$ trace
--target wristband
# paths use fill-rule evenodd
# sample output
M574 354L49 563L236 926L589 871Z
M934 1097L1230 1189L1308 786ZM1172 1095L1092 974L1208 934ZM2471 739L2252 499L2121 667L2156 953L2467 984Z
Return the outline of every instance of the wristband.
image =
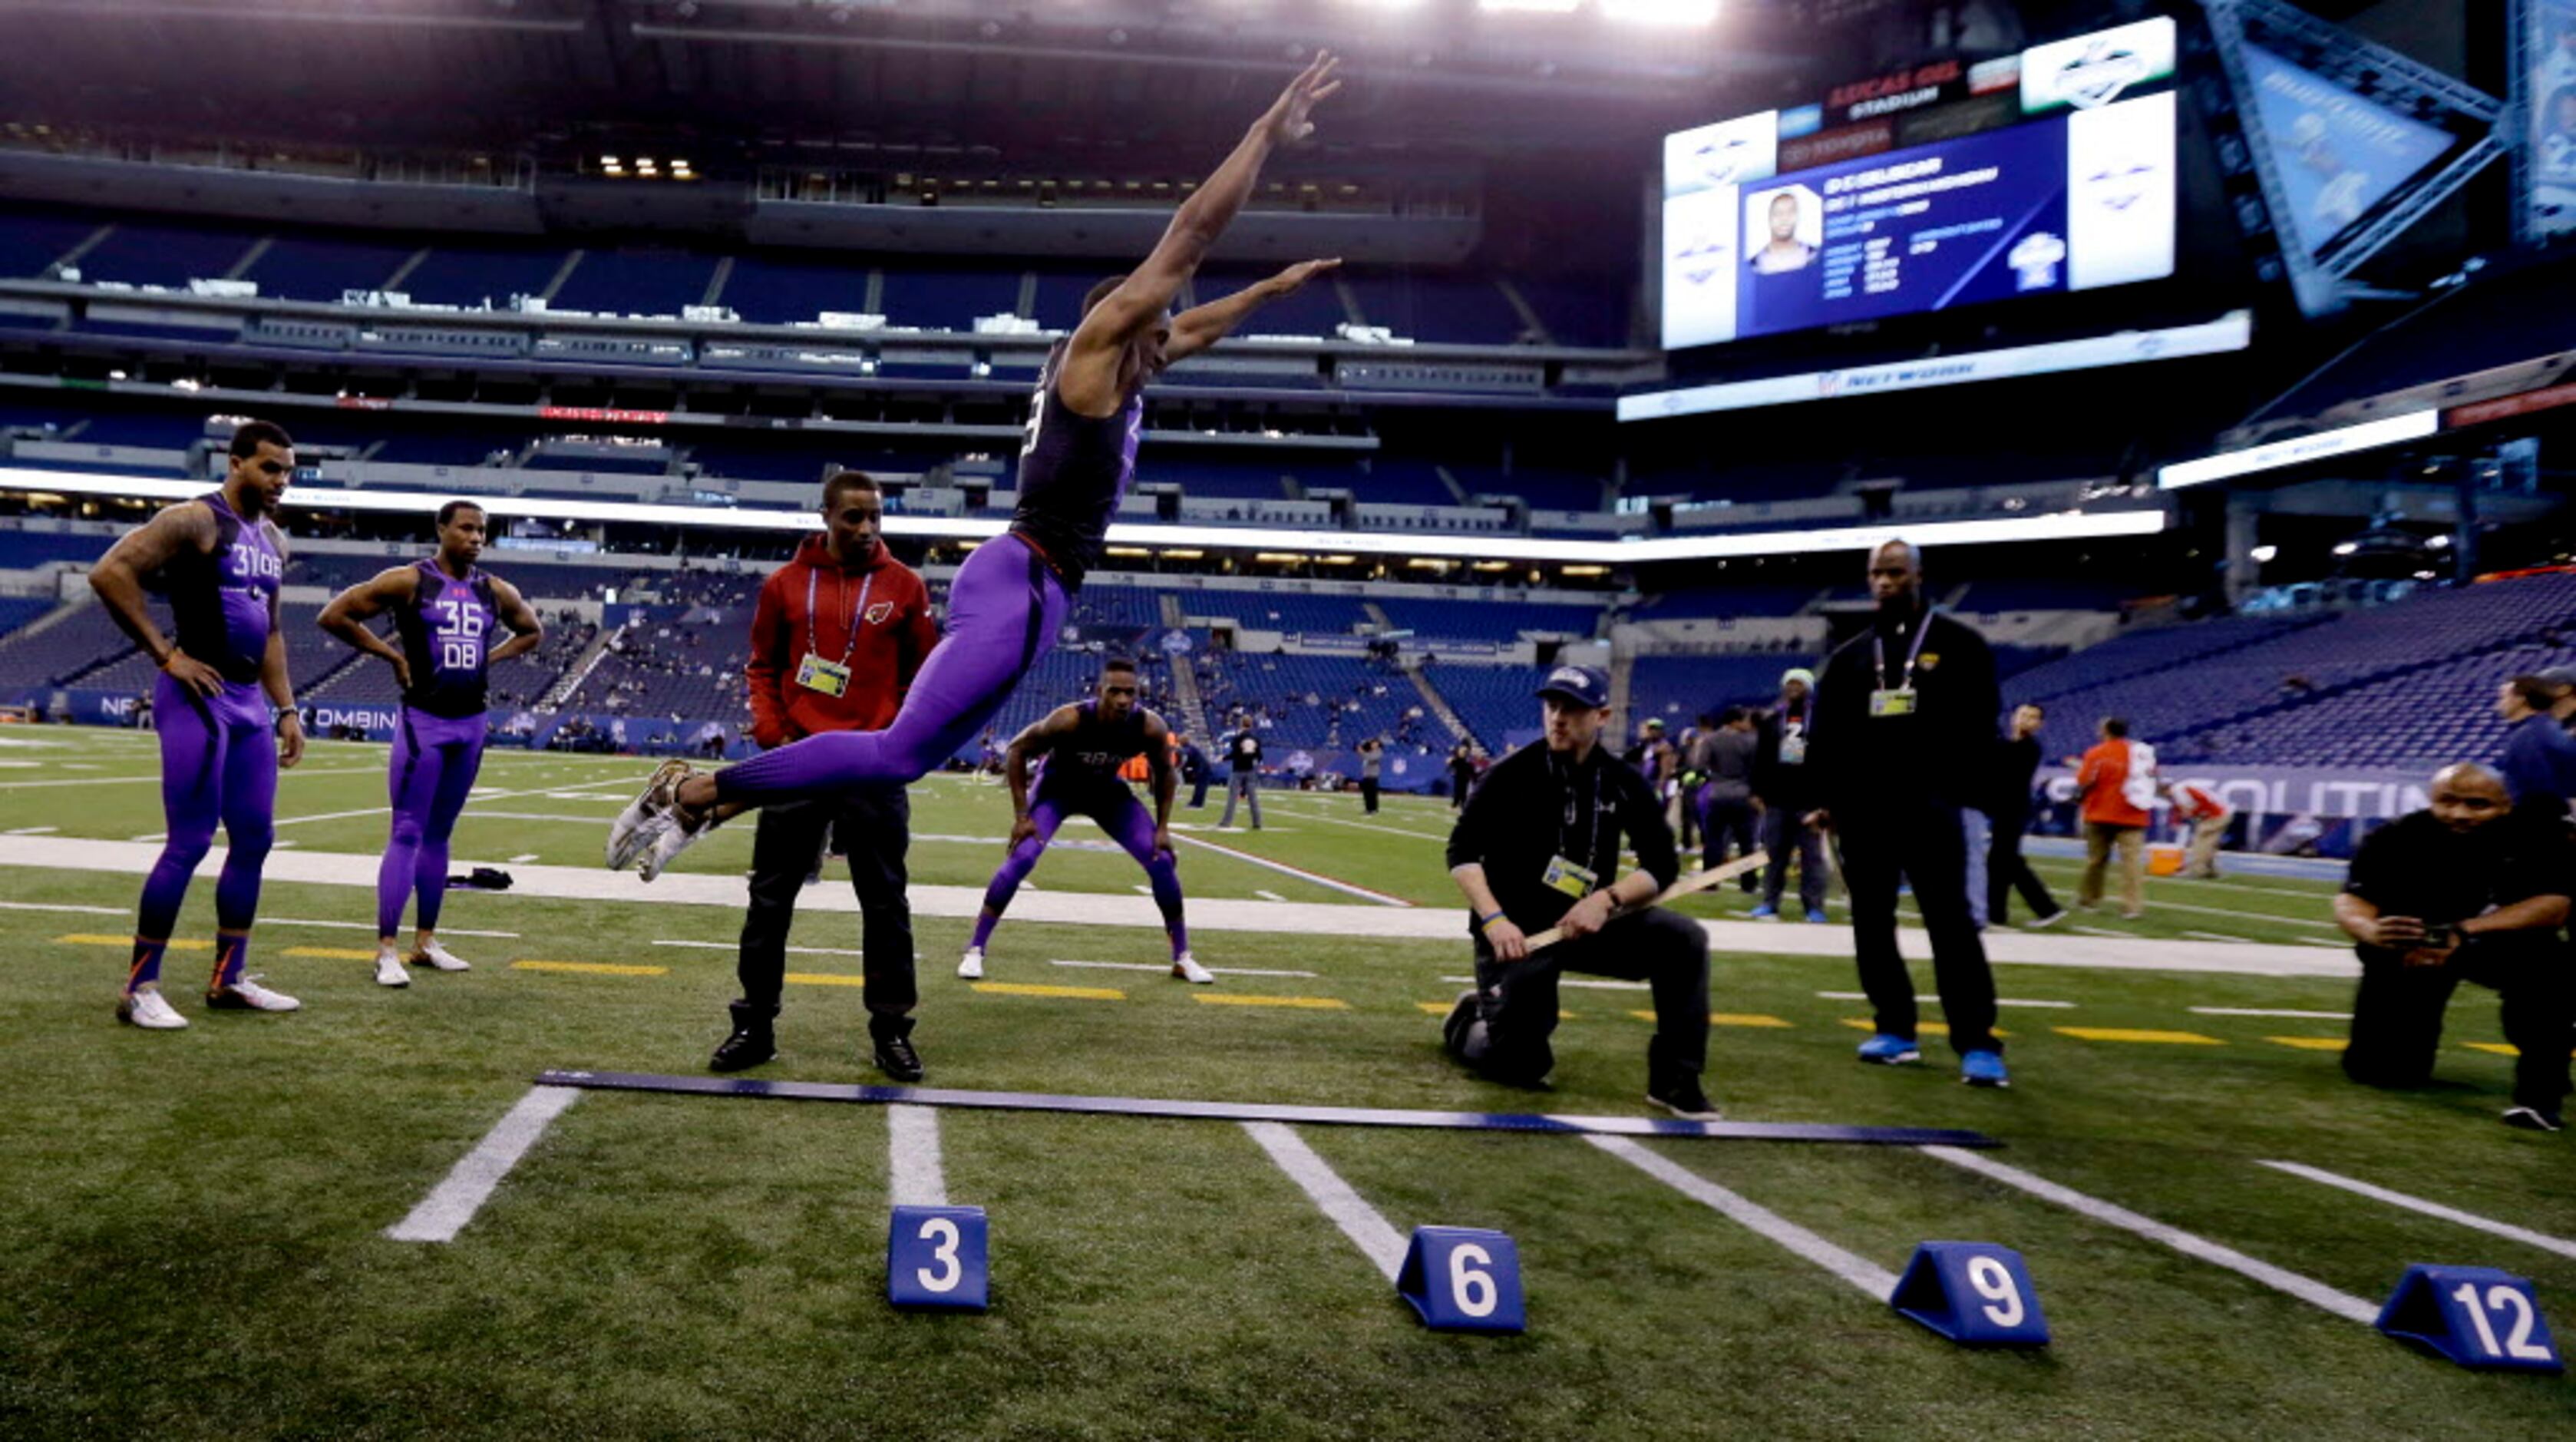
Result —
M1475 922L1480 933L1490 926L1493 921L1504 918L1505 913L1499 909L1489 914L1480 915Z

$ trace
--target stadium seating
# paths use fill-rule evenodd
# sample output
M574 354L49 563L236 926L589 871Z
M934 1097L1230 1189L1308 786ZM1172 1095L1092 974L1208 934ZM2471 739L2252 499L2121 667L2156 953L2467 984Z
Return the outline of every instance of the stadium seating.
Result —
M1731 704L1766 705L1777 696L1782 671L1794 666L1815 667L1816 658L1797 654L1727 655L1702 656L1644 656L1636 659L1631 675L1629 716L1633 725L1651 717L1662 717L1673 730L1692 723L1703 713L1714 714Z
M1564 633L1588 637L1595 631L1598 611L1588 607L1527 602L1392 598L1379 603L1395 628L1414 631L1419 638L1506 643L1518 640L1523 632Z
M55 562L92 563L108 549L114 538L109 536L71 533L32 532L0 529L0 570L30 570Z
M1535 732L1540 724L1540 704L1534 697L1533 673L1521 667L1488 667L1435 664L1421 672L1468 730L1470 737L1489 753L1500 755L1511 732Z
M587 250L550 303L551 309L588 311L614 315L680 315L684 307L700 304L715 273L714 257L662 249Z
M65 616L37 634L29 634L23 625L0 640L0 688L22 688L58 684L130 650L132 646L103 607L84 600Z
M3 637L50 611L56 603L46 598L30 597L0 597L0 637Z
M242 277L258 284L263 296L318 303L338 303L347 290L379 290L416 251L413 246L396 243L375 243L349 238L317 239L288 235L275 236Z
M1372 736L1392 738L1405 728L1407 709L1421 705L1421 696L1407 678L1353 657L1223 654L1219 658L1224 679L1217 695L1209 697L1211 720L1221 730L1230 729L1226 719L1239 713L1267 719L1271 725L1262 732L1271 765L1285 759L1277 753L1289 747L1347 749Z
M1700 587L1668 591L1646 598L1635 608L1637 620L1674 620L1694 618L1784 618L1798 615L1817 599L1821 588L1810 585L1758 584Z

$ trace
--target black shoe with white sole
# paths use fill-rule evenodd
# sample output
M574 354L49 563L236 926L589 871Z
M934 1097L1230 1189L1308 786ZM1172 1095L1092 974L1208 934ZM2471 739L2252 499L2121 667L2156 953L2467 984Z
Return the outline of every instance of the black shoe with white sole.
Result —
M711 1056L708 1069L720 1073L738 1072L767 1062L776 1056L773 1022L777 1009L738 1002L729 1005L734 1029Z
M2548 1133L2554 1133L2564 1130L2564 1117L2527 1106L2515 1106L2503 1112L2501 1119L2505 1125L2519 1129Z
M1722 1114L1706 1096L1694 1077L1675 1077L1658 1084L1651 1084L1647 1092L1647 1102L1660 1107L1685 1120L1709 1122L1723 1120Z

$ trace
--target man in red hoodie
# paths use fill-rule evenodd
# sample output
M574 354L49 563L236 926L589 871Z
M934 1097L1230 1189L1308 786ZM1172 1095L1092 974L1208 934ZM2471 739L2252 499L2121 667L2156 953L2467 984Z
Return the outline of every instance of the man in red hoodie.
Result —
M913 678L939 637L926 586L918 573L891 557L879 536L883 505L877 484L862 472L842 471L825 481L821 511L825 529L765 582L755 607L747 672L752 739L766 750L825 732L881 730L892 721ZM798 894L837 832L863 916L863 994L877 1066L896 1082L918 1081L924 1072L910 1038L917 995L910 917L906 896L909 808L902 785L773 805L760 812L738 966L743 998L731 1004L733 1030L709 1061L712 1071L736 1072L772 1059L788 935Z

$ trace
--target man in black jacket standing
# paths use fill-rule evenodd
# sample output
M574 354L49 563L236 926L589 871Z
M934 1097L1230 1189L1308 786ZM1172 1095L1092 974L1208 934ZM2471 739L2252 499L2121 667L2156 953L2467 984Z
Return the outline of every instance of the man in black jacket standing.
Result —
M1992 1031L1996 1010L1992 977L1968 902L1962 805L1983 799L1976 793L1990 774L2000 699L1991 650L1978 632L1930 608L1923 594L1919 552L1905 541L1889 541L1873 551L1868 574L1876 609L1869 628L1833 653L1820 680L1809 755L1824 805L1810 820L1838 830L1851 905L1858 972L1875 1012L1875 1033L1858 1049L1861 1061L1890 1065L1919 1061L1916 996L1895 939L1899 882L1910 882L1932 946L1938 992L1966 1083L1983 1086L2009 1085L2000 1045Z
M1806 818L1817 804L1816 787L1807 755L1808 738L1814 717L1814 674L1801 666L1784 671L1777 706L1757 716L1758 737L1753 772L1753 790L1762 807L1758 835L1768 858L1762 884L1763 900L1750 915L1763 921L1779 917L1791 860L1798 864L1800 913L1810 924L1826 922L1827 868L1824 837Z
M2043 754L2039 734L2044 721L2044 709L2035 703L2024 703L2013 710L2008 737L1999 744L1991 791L1983 805L1991 824L1987 866L1987 920L1996 925L2007 923L2009 897L2016 888L2033 914L2032 929L2046 928L2064 919L2065 914L2022 854L2023 838L2028 828L2034 776Z
M1598 745L1609 711L1607 676L1595 667L1561 666L1541 686L1545 739L1497 762L1469 798L1446 848L1451 874L1471 906L1478 988L1462 996L1443 1030L1450 1050L1492 1080L1537 1085L1554 1065L1548 1039L1558 1022L1558 974L1566 969L1650 983L1657 1032L1649 1044L1648 1101L1686 1119L1717 1119L1700 1086L1709 1022L1707 936L1695 921L1647 904L1678 876L1678 860L1660 800L1642 776ZM1529 933L1561 925L1566 938L1536 955L1528 947ZM1623 838L1636 852L1640 870L1616 876Z

